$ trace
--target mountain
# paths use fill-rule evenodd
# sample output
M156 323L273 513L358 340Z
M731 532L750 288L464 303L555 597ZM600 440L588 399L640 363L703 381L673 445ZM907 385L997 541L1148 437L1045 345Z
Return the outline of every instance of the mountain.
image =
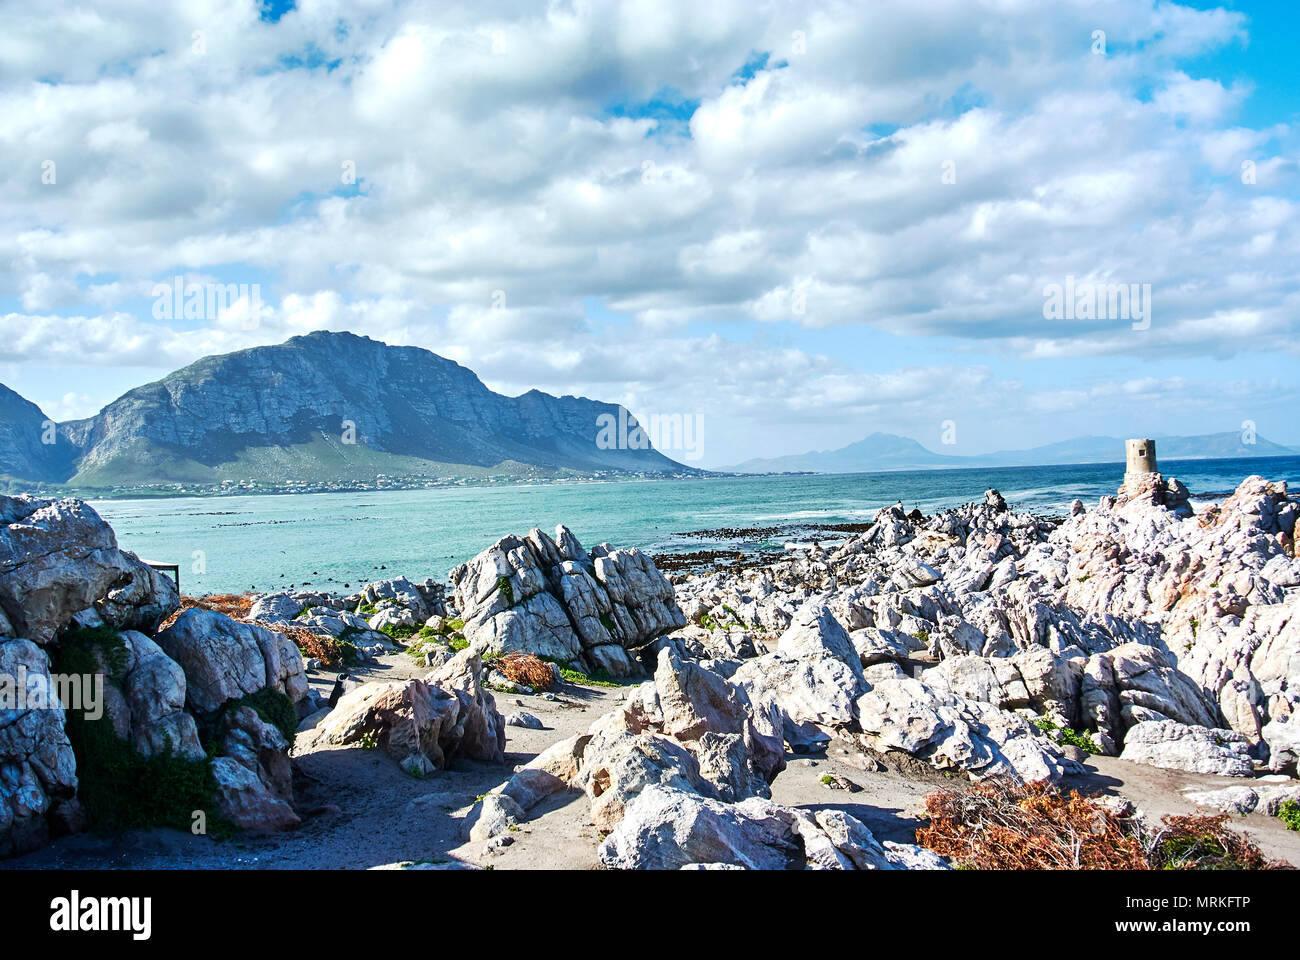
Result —
M1022 450L999 451L991 454L961 456L937 454L908 438L874 432L865 439L834 450L764 459L752 459L728 469L735 472L786 472L799 471L842 473L941 468L1019 466L1123 462L1125 458L1125 440L1113 437L1087 436ZM1196 436L1154 436L1159 460L1297 456L1300 452L1257 436L1254 444L1245 444L1237 431Z
M918 469L960 465L963 458L939 455L928 450L915 440L890 434L874 433L862 440L834 450L813 452L800 455L789 455L767 459L752 459L729 469L735 472L811 472L848 473L896 469Z
M37 479L66 477L71 471L75 451L65 442L58 442L57 433L47 426L52 423L37 406L5 386L0 384L0 476L23 479Z
M244 479L318 481L412 475L483 476L496 473L693 472L652 449L603 449L596 444L600 416L619 417L620 407L579 397L556 397L534 390L514 398L491 392L470 369L421 348L393 346L352 334L319 331L280 344L207 357L150 384L133 389L90 418L59 425L59 444L72 454L60 473L50 465L16 457L0 461L0 469L28 480L66 481L76 487L171 481L208 482Z
M1240 432L1226 432L1189 437L1155 437L1158 455L1170 459L1202 459L1295 456L1299 451L1256 436L1253 444L1244 443Z

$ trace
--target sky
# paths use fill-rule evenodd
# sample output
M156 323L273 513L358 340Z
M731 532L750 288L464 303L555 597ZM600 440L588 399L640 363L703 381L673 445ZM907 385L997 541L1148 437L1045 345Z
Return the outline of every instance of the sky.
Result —
M1133 0L881 0L869 3L673 2L438 3L225 0L153 3L0 3L0 380L59 421L88 416L127 390L202 357L328 328L426 348L471 367L493 390L583 395L624 404L640 418L694 417L701 467L840 446L875 432L905 434L946 455L1022 448L1079 435L1146 436L1253 430L1276 442L1299 446L1300 262L1300 3ZM184 286L247 285L246 297L168 317L175 277ZM1122 285L1145 310L1124 312L1102 295L1095 311L1049 309L1053 290L1085 297L1097 284Z

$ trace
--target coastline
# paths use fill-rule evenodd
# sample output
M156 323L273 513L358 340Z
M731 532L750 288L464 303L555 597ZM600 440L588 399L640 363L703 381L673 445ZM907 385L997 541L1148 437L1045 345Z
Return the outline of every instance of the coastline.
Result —
M1002 490L1015 507L1045 516L1062 514L1076 496L1090 503L1115 489L1123 475L1121 465L1040 468L775 477L711 477L708 484L670 480L603 480L578 483L491 485L405 491L91 501L114 527L123 546L151 559L183 563L188 584L201 595L313 583L351 584L382 569L438 579L507 530L569 524L584 541L619 543L665 557L710 550L723 554L783 549L785 541L833 540L827 531L836 524L866 524L878 508L898 500L927 514L979 497L989 485ZM1206 461L1197 465L1169 464L1194 492L1224 495L1252 471L1300 481L1300 457L1255 461ZM751 528L779 528L769 540L748 534ZM256 544L234 523L257 524ZM206 574L193 571L195 550L206 558ZM725 535L727 529L747 531L741 541ZM311 556L304 556L298 544L313 543ZM712 539L697 535L704 531L719 532Z
M764 479L796 477L876 477L911 474L978 472L984 473L1083 468L1123 468L1122 460L1100 460L999 465L956 465L900 466L849 472L797 471L745 472L702 469L681 473L622 473L553 477L537 476L521 477L504 474L491 477L391 477L381 484L349 480L317 481L293 481L285 485L263 487L259 481L248 487L238 480L194 485L196 489L184 489L182 482L163 482L133 486L123 485L111 488L70 486L59 484L9 481L7 494L24 492L43 497L73 497L93 502L251 496L287 496L329 493L351 493L623 483L651 483L678 480ZM1299 459L1300 455L1289 453L1252 457L1186 457L1166 459L1166 464L1175 471L1180 465L1199 466L1220 463L1283 461Z
M741 831L724 850L684 832L664 846L662 801L711 815L784 817L806 838L836 847L801 847L808 866L849 870L864 857L881 869L950 868L922 845L935 797L972 783L1045 782L1101 794L1092 804L1122 830L1142 831L1161 818L1234 813L1233 831L1248 826L1255 856L1300 862L1300 836L1277 817L1278 803L1300 796L1290 739L1286 615L1300 593L1292 532L1300 507L1282 487L1251 476L1229 497L1193 512L1182 485L1152 473L1089 508L1076 502L1062 519L1013 511L999 493L930 515L887 505L867 524L831 524L840 536L732 565L659 573L639 551L597 546L589 554L567 529L504 538L452 572L449 583L408 581L396 572L347 594L303 590L223 598L217 608L187 600L155 629L159 645L191 665L225 630L291 638L303 651L302 679L290 681L302 720L288 752L294 772L290 833L240 834L229 847L156 829L114 838L77 833L4 865L17 869L76 866L131 868L368 867L398 869L655 867L717 858L753 866L770 865L764 843ZM461 757L411 753L406 709L390 715L383 698L455 682L471 717L495 731ZM529 611L539 598L562 605L571 624L589 623L603 639L575 645L572 664ZM1212 670L1225 650L1239 650L1256 680L1249 710ZM552 660L547 686L536 690L507 675L509 656L535 650ZM621 598L596 628L592 596L562 578L598 573L603 590ZM355 649L356 660L329 664L306 652L326 639ZM770 526L701 528L700 536L772 537L786 531ZM661 763L669 792L643 785L642 759L622 774L629 755ZM725 758L696 740L700 722L732 739ZM1236 587L1241 571L1264 571L1248 599ZM1160 556L1200 555L1201 565L1143 559L1158 545ZM200 663L190 683L211 683ZM1117 594L1136 576L1148 586ZM394 797L404 808L394 828Z

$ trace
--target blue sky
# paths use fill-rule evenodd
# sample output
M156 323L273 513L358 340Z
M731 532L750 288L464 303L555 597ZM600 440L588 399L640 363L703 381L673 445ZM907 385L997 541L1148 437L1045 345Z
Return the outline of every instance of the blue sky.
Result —
M1249 420L1265 438L1296 445L1300 147L1295 3L1138 0L812 4L680 3L539 7L513 2L355 7L326 0L307 5L195 2L157 12L106 4L15 13L0 66L0 173L8 202L0 214L0 380L60 419L88 415L126 390L210 353L270 343L322 326L425 347L469 365L494 389L580 394L628 404L637 414L696 413L704 420L705 466L842 445L876 430L909 435L938 450L944 423L956 423L954 454L1027 446L1079 434L1150 435L1238 430ZM1134 329L1129 317L1058 321L1043 314L1047 290L1068 281L1151 286L1150 328ZM155 318L153 288L179 275L189 284L255 284L260 301L187 321Z

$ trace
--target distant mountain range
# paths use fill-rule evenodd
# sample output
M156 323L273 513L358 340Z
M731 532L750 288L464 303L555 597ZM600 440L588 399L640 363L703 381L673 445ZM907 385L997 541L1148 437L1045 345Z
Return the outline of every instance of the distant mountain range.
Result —
M697 472L632 441L605 450L597 442L603 415L619 419L619 406L573 396L557 397L534 390L514 398L492 392L469 369L424 349L389 345L351 333L319 332L293 338L284 343L204 358L155 382L133 389L90 418L59 424L55 435L40 408L0 385L0 475L12 480L37 481L96 488L166 482L373 480L377 476L485 476L493 474L688 473Z
M734 472L797 472L848 473L916 469L1015 466L1125 462L1125 439L1099 436L1081 437L1023 450L1002 451L983 455L961 456L934 453L913 439L889 434L874 433L864 439L834 450L749 460L728 469ZM1158 460L1297 456L1299 451L1256 436L1254 444L1245 444L1237 431L1195 436L1154 437Z

